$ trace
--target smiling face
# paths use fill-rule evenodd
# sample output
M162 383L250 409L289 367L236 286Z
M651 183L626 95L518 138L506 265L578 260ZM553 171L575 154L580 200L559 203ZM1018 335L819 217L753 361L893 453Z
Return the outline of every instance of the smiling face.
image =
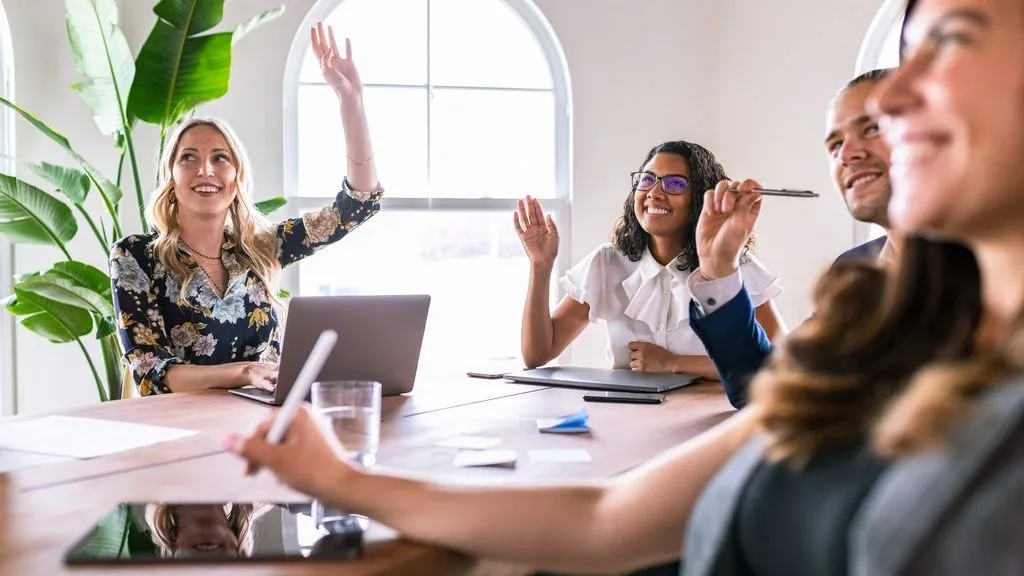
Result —
M174 197L179 206L179 217L205 217L224 218L237 195L237 175L236 160L224 135L212 125L197 125L188 129L182 134L173 158L172 175Z
M827 133L825 143L834 184L841 193L852 216L857 220L888 227L888 217L887 212L892 190L889 175L890 149L881 136L876 118L868 114L866 106L868 97L878 82L866 81L846 89L833 102L827 115Z
M1024 216L1024 68L1024 5L1018 0L923 0L916 3L906 27L904 59L898 71L872 94L871 105L882 114L883 130L892 147L892 171L894 194L889 213L894 226L910 231L931 232L969 242L1020 232Z
M177 514L178 531L175 546L175 555L180 557L225 556L238 556L238 537L231 531L222 506L214 505L187 505L178 507Z
M690 221L691 198L692 188L688 183L684 189L675 185L678 181L672 176L681 176L689 181L690 169L688 162L681 155L662 152L654 155L640 170L649 174L640 179L648 183L653 178L659 178L650 190L636 189L634 199L634 213L644 231L652 236L679 238L682 230ZM642 182L641 188L646 187Z

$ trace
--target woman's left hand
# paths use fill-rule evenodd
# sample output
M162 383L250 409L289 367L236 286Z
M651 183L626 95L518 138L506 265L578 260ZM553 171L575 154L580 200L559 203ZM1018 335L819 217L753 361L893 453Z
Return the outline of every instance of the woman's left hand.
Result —
M325 31L322 21L310 29L311 41L312 48L320 63L322 74L325 80L334 90L343 103L349 103L355 100L361 100L363 88L356 68L351 57L351 44L349 39L345 38L345 55L342 57L336 42L333 30L329 25Z
M634 341L629 343L630 355L630 369L634 371L655 372L670 373L674 372L674 361L676 356L664 348L650 342Z

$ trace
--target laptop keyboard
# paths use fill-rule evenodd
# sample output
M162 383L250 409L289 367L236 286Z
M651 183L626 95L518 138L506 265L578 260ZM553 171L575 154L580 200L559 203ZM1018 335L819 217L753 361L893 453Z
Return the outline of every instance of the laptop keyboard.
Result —
M238 390L244 394L244 395L252 398L268 400L273 400L275 396L274 392L268 390L252 387L247 387Z

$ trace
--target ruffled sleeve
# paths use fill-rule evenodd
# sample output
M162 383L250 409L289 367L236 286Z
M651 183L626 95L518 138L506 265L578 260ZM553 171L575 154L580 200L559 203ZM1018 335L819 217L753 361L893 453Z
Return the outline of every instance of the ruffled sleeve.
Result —
M582 259L563 275L559 281L560 286L568 296L577 301L589 305L589 321L594 322L607 318L611 307L611 297L606 287L610 274L609 266L615 249L609 243L599 247Z
M748 292L755 308L775 298L782 293L783 289L778 277L765 268L763 264L751 254L746 262L741 263L740 268L744 285Z

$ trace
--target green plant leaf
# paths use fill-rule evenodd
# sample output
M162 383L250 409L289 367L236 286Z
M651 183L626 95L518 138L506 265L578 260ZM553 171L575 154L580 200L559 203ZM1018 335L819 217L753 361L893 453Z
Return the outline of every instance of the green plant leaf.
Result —
M80 286L93 291L111 300L112 291L110 278L106 273L95 267L79 261L65 261L54 264L52 271L47 272L68 278Z
M79 552L78 556L85 558L112 559L129 557L129 552L126 545L129 531L132 524L129 505L121 504L114 510L99 520L89 539Z
M97 339L102 340L116 333L117 327L112 317L105 317L97 320ZM119 353L118 357L120 357Z
M77 234L77 221L70 207L42 190L9 175L0 174L0 233L13 242L46 244L61 247Z
M77 69L85 80L72 86L93 109L93 119L102 134L109 135L120 135L119 142L125 133L130 132L130 122L127 115L127 102L135 71L134 59L124 35L118 26L118 8L116 0L65 0L66 10L66 27Z
M287 199L283 197L276 197L266 200L260 201L255 204L258 211L267 216L287 204Z
M16 104L0 96L0 103L18 112L24 119L37 128L41 132L61 147L78 163L112 206L117 206L122 196L121 190L107 179L84 158L73 149L66 137L55 131L46 124Z
M185 31L187 35L195 35L211 29L222 21L224 0L161 0L154 8L154 12L161 18L177 29Z
M15 286L22 293L30 293L65 305L90 311L105 317L111 317L114 313L112 301L104 295L88 288L79 285L71 279L48 271L47 274L24 281Z
M129 98L129 111L141 120L162 126L168 126L177 123L191 110L202 103L218 99L227 93L230 78L232 33L197 34L213 27L221 21L223 10L223 0L162 0L154 10L159 18L136 58L136 76Z
M282 5L275 8L267 10L241 23L234 28L232 39L232 45L234 45L250 32L279 17L285 12L285 6Z
M65 196L75 204L82 205L86 199L91 185L89 176L82 171L75 169L43 162L38 164L25 162L23 164L39 176L52 184Z
M53 343L66 343L91 333L93 325L91 314L83 309L66 305L32 293L20 290L16 284L14 298L8 300L7 309L19 318L20 323L27 329L45 338Z

